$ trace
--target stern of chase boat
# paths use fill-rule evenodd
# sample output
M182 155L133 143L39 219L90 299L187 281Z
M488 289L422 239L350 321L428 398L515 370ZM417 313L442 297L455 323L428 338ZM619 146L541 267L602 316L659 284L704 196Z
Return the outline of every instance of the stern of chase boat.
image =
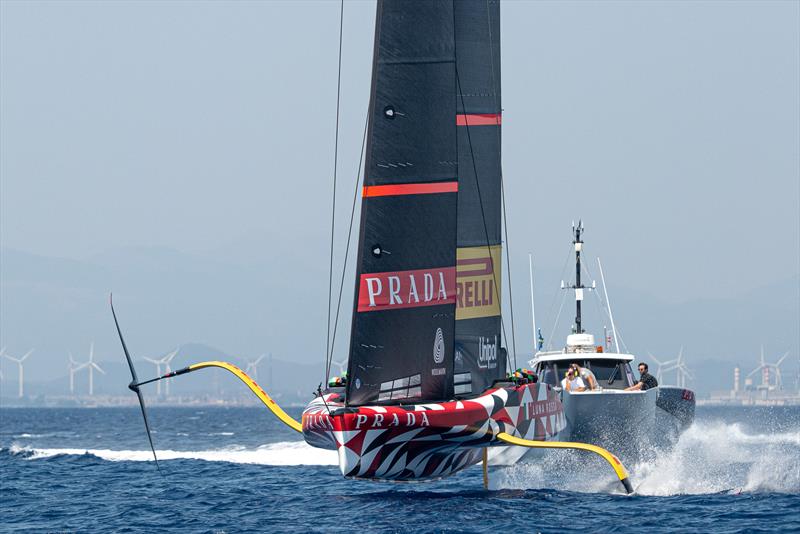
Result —
M481 461L483 448L500 442L495 439L498 434L504 432L516 437L537 441L553 439L566 424L563 409L557 393L546 384L535 383L516 386L512 384L491 388L476 398L437 403L384 406L345 407L341 395L334 391L327 391L312 401L303 413L302 423L304 439L312 446L338 450L341 473L347 477L389 480L421 480L444 477Z

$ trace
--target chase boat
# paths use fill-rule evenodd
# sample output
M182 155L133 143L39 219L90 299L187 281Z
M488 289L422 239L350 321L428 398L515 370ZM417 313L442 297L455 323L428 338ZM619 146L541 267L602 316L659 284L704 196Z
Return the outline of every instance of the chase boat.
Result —
M583 329L581 307L584 294L594 288L581 285L581 261L583 224L579 222L573 229L576 269L575 283L567 288L575 291L576 311L573 333L569 334L562 350L536 352L529 365L543 383L557 391L563 407L566 424L557 434L557 441L576 441L590 443L613 450L626 462L639 460L650 453L674 444L678 438L693 422L695 409L695 393L687 388L660 385L646 390L625 390L638 382L633 370L635 356L631 354L606 351L610 346L610 337L604 334L604 344L596 344L594 336ZM536 451L511 447L491 451L489 459L490 465L503 466L540 457ZM566 391L564 387L566 374L572 364L577 364L582 370L586 389Z

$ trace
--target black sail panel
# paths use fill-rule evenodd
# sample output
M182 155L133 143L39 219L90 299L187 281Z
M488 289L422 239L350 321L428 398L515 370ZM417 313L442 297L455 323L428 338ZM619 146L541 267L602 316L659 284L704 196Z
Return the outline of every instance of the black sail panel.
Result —
M422 1L378 0L370 114L356 279L356 289L348 370L347 401L349 405L417 402L452 398L455 337L457 210L459 205L458 158L457 151L455 49L453 0Z
M501 342L501 180L500 9L498 0L459 0L454 4L457 69L457 126L459 181L457 222L458 226L456 344L454 367L454 392L456 396L478 395L496 379L505 376L506 368Z

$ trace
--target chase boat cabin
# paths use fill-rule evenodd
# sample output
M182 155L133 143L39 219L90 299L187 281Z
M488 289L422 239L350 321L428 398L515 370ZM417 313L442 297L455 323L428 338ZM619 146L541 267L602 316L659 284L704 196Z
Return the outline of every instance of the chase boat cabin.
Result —
M603 345L595 345L595 340L592 334L584 333L568 335L566 347L560 351L539 351L529 363L533 370L538 376L540 381L559 388L567 370L572 363L576 363L581 367L588 369L594 374L599 390L622 390L636 383L631 366L634 356L630 354L610 353L603 352ZM587 389L586 393L592 392Z

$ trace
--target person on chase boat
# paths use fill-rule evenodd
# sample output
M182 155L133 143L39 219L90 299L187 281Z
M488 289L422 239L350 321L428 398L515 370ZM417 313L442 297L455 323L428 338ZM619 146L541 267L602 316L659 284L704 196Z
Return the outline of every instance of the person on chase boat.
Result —
M584 382L580 376L579 370L574 366L570 366L567 371L566 375L561 384L564 390L572 392L586 391L586 387Z
M658 386L658 382L648 371L648 365L643 362L639 364L638 369L640 373L640 381L632 386L625 388L625 391L642 390L642 391L654 388Z

